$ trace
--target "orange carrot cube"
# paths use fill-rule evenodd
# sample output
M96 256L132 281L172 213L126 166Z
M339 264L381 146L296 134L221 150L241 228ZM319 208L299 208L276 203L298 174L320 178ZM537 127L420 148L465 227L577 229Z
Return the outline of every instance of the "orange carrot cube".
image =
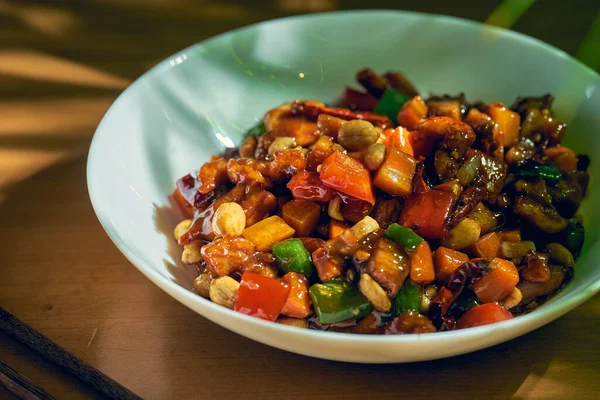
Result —
M258 251L269 251L272 244L282 241L293 236L295 232L293 228L288 225L283 219L278 216L271 216L254 224L247 228L242 232L242 236L254 243Z
M436 279L442 281L446 281L454 271L464 263L468 261L469 259L468 255L464 253L448 248L442 246L437 249L434 254L434 263L436 275Z
M500 236L495 232L491 232L487 234L479 238L479 239L474 245L474 251L477 256L483 258L488 259L492 259L498 256L501 244Z
M412 130L416 129L421 121L427 117L428 112L428 108L426 104L420 96L416 96L404 104L397 117L399 124L404 127Z
M405 197L411 194L413 189L413 179L416 169L416 160L409 155L393 147L388 147L384 161L378 170L373 181L374 186L388 193L393 195Z
M435 279L435 273L432 252L430 247L427 241L422 241L411 254L411 258L410 279L417 284L424 284L429 283Z
M310 236L312 232L316 227L320 219L321 207L316 203L311 201L291 200L282 206L282 217L285 222L295 230L297 236Z
M282 314L290 317L305 318L310 314L311 310L310 311L311 304L308 292L309 287L308 280L304 275L296 272L289 272L280 279L290 287L290 292L282 310Z
M339 235L344 230L349 228L349 226L343 222L332 219L330 220L329 229L329 238L331 239Z
M510 261L499 258L494 258L490 264L491 272L481 278L472 284L472 288L479 300L485 303L499 301L505 298L512 293L519 281L519 273L515 265Z
M503 140L503 145L506 147L511 147L518 143L519 137L521 119L519 114L512 111L501 102L493 102L487 108L487 112L498 126L499 130L502 134Z

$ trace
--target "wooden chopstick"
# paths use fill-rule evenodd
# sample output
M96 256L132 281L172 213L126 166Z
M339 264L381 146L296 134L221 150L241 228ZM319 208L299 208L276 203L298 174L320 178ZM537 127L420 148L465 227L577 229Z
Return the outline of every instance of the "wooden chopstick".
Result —
M84 361L79 359L69 352L48 338L44 336L26 324L22 322L1 307L0 308L0 330L26 345L39 354L48 360L63 368L99 392L111 398L118 399L142 399L131 391L93 367Z
M9 366L0 361L0 385L4 387L19 398L29 400L54 400L55 398L50 395L42 388L36 385L28 379L20 374Z

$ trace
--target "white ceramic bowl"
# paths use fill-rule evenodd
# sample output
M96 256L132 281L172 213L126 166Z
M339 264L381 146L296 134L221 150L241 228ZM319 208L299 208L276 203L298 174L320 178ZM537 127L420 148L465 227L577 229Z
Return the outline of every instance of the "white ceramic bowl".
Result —
M304 330L259 320L218 306L190 292L195 272L179 262L181 252L170 233L180 217L167 200L177 178L199 167L210 155L239 142L243 132L261 118L267 109L294 98L333 100L347 84L354 84L353 74L364 65L379 71L398 70L405 72L423 93L466 93L469 99L498 100L511 104L517 95L540 95L549 92L556 96L554 111L569 124L566 143L577 151L588 153L592 157L591 177L600 176L600 80L598 75L561 51L526 36L455 18L394 11L364 11L322 14L274 20L226 33L184 50L166 60L141 77L117 99L99 125L89 153L88 170L89 193L100 222L119 249L146 276L175 299L217 324L254 340L289 351L326 359L371 363L406 362L441 358L478 350L527 333L559 317L595 294L600 288L598 225L598 192L593 188L581 209L587 231L584 253L577 265L576 277L560 294L535 312L506 322L466 330L420 335L370 336Z

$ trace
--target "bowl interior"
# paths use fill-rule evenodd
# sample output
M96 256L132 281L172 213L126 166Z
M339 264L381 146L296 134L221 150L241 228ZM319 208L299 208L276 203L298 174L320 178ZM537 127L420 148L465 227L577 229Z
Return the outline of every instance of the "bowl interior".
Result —
M213 154L239 143L245 131L259 120L267 109L293 99L334 100L346 85L354 85L354 73L362 67L369 66L378 71L403 70L423 94L465 93L470 100L499 100L511 105L517 96L538 96L549 92L556 96L554 110L557 116L569 124L565 144L591 156L591 190L580 211L585 223L586 241L574 280L551 304L571 299L570 308L600 289L600 271L596 261L599 254L597 205L600 195L592 185L600 174L600 134L600 80L597 75L563 53L524 36L457 19L421 14L376 11L334 13L272 21L228 33L187 49L164 61L133 84L113 105L99 127L90 152L88 173L90 197L101 222L115 242L136 265L167 291L175 290L172 283L189 290L197 273L179 262L181 251L172 238L172 229L181 217L171 206L168 199L176 179L196 169ZM198 304L207 302L198 297L187 299ZM533 318L539 310L524 318Z

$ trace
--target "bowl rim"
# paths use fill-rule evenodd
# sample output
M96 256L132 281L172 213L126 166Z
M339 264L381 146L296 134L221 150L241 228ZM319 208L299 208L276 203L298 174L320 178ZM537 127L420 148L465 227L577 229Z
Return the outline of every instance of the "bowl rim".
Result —
M96 129L90 145L87 164L87 178L88 192L93 209L101 225L114 244L137 269L161 289L187 307L192 308L184 300L206 307L236 320L283 333L290 333L308 338L336 339L336 341L370 343L397 343L434 342L440 340L466 339L484 336L492 332L507 332L513 338L534 330L560 317L600 292L600 280L586 283L579 292L573 293L570 297L551 302L530 313L509 320L468 329L421 334L393 335L372 335L302 329L268 321L242 314L218 305L200 296L170 280L154 270L141 254L122 238L113 225L109 216L104 214L94 182L99 154L97 142L105 124L123 101L128 96L151 75L155 75L172 66L171 61L191 51L236 34L262 26L285 23L293 20L335 18L350 14L372 18L377 16L394 14L400 17L408 15L423 17L427 16L453 24L482 29L489 32L505 34L511 40L523 42L536 47L548 54L565 58L567 62L573 64L592 78L600 79L600 74L562 50L530 36L506 29L463 18L438 14L399 10L374 10L348 10L290 16L254 23L222 33L187 47L166 58L137 78L128 88L123 91L108 109ZM599 247L600 243L596 243L588 252L593 248ZM495 343L510 340L503 338ZM237 334L245 335L242 331Z

